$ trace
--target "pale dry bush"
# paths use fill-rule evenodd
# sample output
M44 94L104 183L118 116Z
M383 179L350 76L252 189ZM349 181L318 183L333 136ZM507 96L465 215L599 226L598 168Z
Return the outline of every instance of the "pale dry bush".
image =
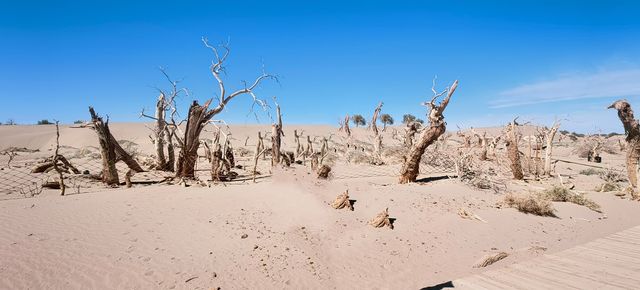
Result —
M554 208L551 200L544 198L539 194L532 193L522 196L517 195L510 193L505 196L504 201L505 204L510 207L515 208L519 211L524 213L537 215L542 216L556 217Z
M601 212L600 205L589 199L584 196L584 194L574 193L566 188L558 186L555 186L546 190L541 193L542 197L550 199L551 201L560 202L568 202L584 206L592 210L597 212Z

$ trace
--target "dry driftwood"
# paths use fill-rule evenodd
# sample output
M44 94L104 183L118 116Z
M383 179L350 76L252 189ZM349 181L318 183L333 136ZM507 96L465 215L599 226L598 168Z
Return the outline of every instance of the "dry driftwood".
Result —
M39 173L48 172L54 167L54 163L53 158L47 158L44 162L36 165L31 171L31 173ZM61 162L56 165L62 170L70 171L76 174L82 173L74 166L62 155L58 154L57 161Z
M331 206L335 209L341 209L346 208L352 211L354 210L353 206L350 200L349 199L348 190L345 191L345 192L337 196L335 200L332 202Z
M505 252L501 252L494 254L490 254L484 257L477 262L473 267L476 268L481 268L486 267L490 265L507 257L509 255Z
M432 89L434 96L430 102L425 104L429 107L429 113L428 117L429 123L429 127L424 130L417 144L413 146L405 157L405 160L400 173L399 183L415 182L419 172L420 161L427 147L436 141L446 130L443 113L458 85L458 81L456 79L451 87L440 93L435 92L435 79L434 81L434 86ZM446 93L446 97L441 101L439 105L435 104L436 99Z
M390 219L389 216L388 212L388 208L385 209L385 210L380 213L375 217L371 220L368 223L376 228L384 227L386 226L392 229L394 228L393 224Z

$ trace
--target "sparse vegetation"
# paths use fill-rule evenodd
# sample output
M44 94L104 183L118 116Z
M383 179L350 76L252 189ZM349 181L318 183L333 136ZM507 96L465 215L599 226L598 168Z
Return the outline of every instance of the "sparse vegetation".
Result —
M351 119L354 125L357 127L366 125L366 121L364 117L362 115L356 114L351 117Z
M39 121L38 120L37 125L50 125L55 124L46 119L44 119Z
M579 174L588 176L595 175L599 175L603 172L602 171L594 169L595 168L591 168L587 169L584 169L580 171L579 170Z
M408 124L413 122L417 119L416 118L414 115L408 114L404 114L403 117L402 123L404 124Z
M510 193L505 196L504 201L505 204L510 207L515 208L519 211L528 214L532 214L542 216L556 217L555 212L553 205L549 199L544 198L539 194L532 193L524 196L518 196L514 194Z
M555 202L570 202L575 204L584 206L592 210L597 212L601 212L599 205L593 201L587 198L583 194L573 193L568 188L557 186L555 186L546 190L541 193L543 198L547 198Z
M382 114L380 117L380 119L383 124L383 131L386 130L386 126L388 125L392 125L394 124L394 120L392 116L388 114Z

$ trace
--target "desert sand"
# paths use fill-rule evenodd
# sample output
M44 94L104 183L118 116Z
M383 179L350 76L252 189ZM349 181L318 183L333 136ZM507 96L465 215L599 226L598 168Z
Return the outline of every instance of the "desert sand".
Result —
M553 202L556 217L546 217L523 213L502 203L506 194L540 191L559 183L557 178L511 180L503 165L490 160L485 163L494 167L505 188L498 190L477 188L455 177L450 170L425 170L416 183L397 184L401 154L392 153L402 148L402 142L393 136L396 131L402 133L402 127L389 127L384 133L385 165L371 165L337 152L327 161L333 169L328 180L317 179L307 164L271 167L268 159L259 161L260 174L254 183L242 169L238 180L185 187L171 182L156 184L143 182L163 175L136 174L133 188L108 188L97 182L81 182L78 190L71 188L66 196L60 196L58 190L46 189L34 196L16 189L23 186L21 178L49 178L20 175L40 160L51 155L55 144L55 126L0 126L0 150L12 147L34 149L38 152L20 152L7 166L8 156L0 156L2 194L0 204L0 289L7 289L398 289L417 289L530 260L546 253L555 253L640 224L640 203L616 192L596 192L595 188L604 181L597 175L584 175L579 172L592 167L574 152L581 141L562 140L554 150L554 158L576 163L558 162L555 170L574 186L575 190L600 205L600 212L569 202ZM80 169L98 173L100 161L96 134L90 129L62 126L60 132L61 152ZM149 130L144 123L111 123L112 134L119 140L126 140L141 161L154 153ZM231 125L230 130L238 164L251 168L257 131L270 131L270 125ZM284 124L284 148L294 149L293 129L316 138L314 145L319 148L320 137L330 137L329 148L341 148L343 141L336 127ZM623 171L624 153L603 153L603 162L596 166ZM367 223L387 207L395 228L375 228ZM347 189L355 210L331 208L331 202ZM474 267L485 255L506 252L508 257L482 268ZM352 128L356 141L371 142L366 128ZM443 150L452 151L462 145L454 132ZM206 159L200 158L198 172L201 179L207 179ZM502 128L477 128L489 135L498 134ZM201 137L211 138L213 129L208 127ZM462 218L461 210L469 213L472 218ZM501 144L498 155L505 153Z

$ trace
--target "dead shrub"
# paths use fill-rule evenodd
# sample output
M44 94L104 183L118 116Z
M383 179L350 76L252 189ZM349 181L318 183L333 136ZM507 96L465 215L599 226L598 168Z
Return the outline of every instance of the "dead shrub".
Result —
M529 194L525 196L517 196L510 193L505 196L504 201L505 204L510 207L515 208L519 211L524 213L537 215L540 216L545 216L556 217L555 212L553 205L549 199L542 198L539 194Z
M587 198L582 194L578 194L572 192L566 188L558 186L555 186L542 192L541 195L555 202L570 202L575 204L584 206L592 210L600 213L601 211L599 205L593 201Z

